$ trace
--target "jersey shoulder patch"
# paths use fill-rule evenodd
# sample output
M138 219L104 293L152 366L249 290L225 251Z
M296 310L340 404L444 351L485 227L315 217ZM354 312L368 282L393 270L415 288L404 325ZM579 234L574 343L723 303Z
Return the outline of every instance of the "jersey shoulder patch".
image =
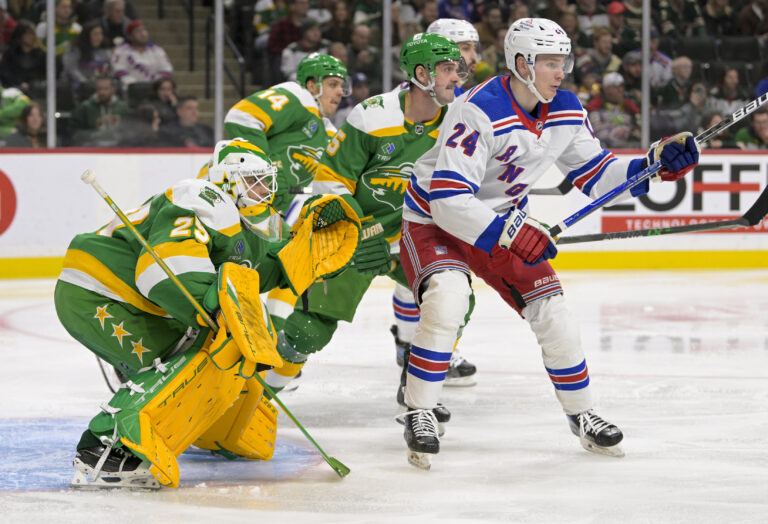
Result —
M400 106L398 91L392 91L371 97L356 105L348 116L347 122L355 128L368 134L374 134L378 131L399 127L404 128L404 124L405 120L403 112Z
M240 221L240 215L232 199L219 188L210 182L199 179L184 179L166 191L165 196L175 206L191 211L208 227L217 231L231 233L233 228L239 227Z

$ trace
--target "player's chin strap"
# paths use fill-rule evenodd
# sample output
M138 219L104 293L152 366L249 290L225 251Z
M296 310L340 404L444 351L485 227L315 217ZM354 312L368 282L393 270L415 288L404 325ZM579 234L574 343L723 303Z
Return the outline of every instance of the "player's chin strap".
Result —
M437 98L436 93L434 90L435 83L433 78L430 77L429 84L425 85L419 82L416 78L412 78L411 82L423 91L427 91L434 103L440 107L447 105L448 104L441 103Z
M529 70L531 74L531 78L527 79L523 77L514 69L513 73L520 81L524 83L527 87L541 103L550 103L554 98L547 99L542 96L534 86L535 77L535 73L533 69L530 64L527 64Z

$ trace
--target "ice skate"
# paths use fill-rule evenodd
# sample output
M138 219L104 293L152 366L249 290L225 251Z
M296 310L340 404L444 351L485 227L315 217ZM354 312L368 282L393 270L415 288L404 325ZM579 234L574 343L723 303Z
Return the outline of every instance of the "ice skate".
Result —
M437 421L432 410L424 409L409 410L398 418L404 425L404 435L408 448L408 462L418 468L428 470L431 466L431 455L439 453L439 438L437 432Z
M476 366L468 361L460 354L456 348L452 354L444 385L452 387L468 387L476 385Z
M567 416L570 428L573 434L579 437L582 445L587 451L617 457L624 457L624 452L619 445L623 438L621 430L616 426L604 420L590 409L579 414Z
M102 445L89 448L78 450L73 462L75 473L71 483L72 489L93 490L118 488L139 489L158 489L162 486L149 471L150 464L140 459L125 448L108 448Z
M289 393L297 390L300 385L300 380L302 376L302 370L300 370L298 374L290 380L287 384L282 390L283 393Z

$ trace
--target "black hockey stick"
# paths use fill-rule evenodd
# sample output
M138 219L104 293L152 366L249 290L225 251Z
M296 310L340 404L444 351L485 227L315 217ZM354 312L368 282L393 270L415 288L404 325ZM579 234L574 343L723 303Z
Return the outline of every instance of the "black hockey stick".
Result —
M555 187L547 188L533 188L529 191L528 195L564 195L568 193L574 187L572 183L565 177L562 182Z
M96 179L96 174L88 168L81 176L83 182L92 186L115 213L120 220L139 242L171 280L194 308L209 327L214 331L218 330L218 326L209 314L179 280L163 259L147 241L134 225L100 185ZM277 396L272 389L257 372L254 377L264 389L278 404L286 414L318 450L326 461L339 476L343 477L349 474L350 469L339 460L328 456L291 412Z
M557 240L557 244L571 244L616 239L658 236L670 234L713 231L725 229L752 227L760 223L768 213L768 184L762 192L750 209L739 218L716 221L712 222L686 225L615 232L580 235L565 237L561 237Z
M640 184L655 175L662 167L659 160L641 171L630 177L624 182L596 199L548 230L552 237L558 237L561 233L598 209L604 207L626 191ZM734 124L753 112L768 101L768 92L759 97L733 113L717 124L697 135L695 139L698 144L705 143ZM561 239L555 239L559 243Z

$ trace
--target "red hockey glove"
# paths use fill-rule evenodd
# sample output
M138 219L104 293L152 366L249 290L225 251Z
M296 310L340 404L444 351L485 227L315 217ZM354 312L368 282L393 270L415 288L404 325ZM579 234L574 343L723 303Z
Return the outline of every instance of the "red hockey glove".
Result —
M500 246L508 249L523 260L528 265L536 265L545 260L554 258L557 253L553 238L549 234L547 227L536 220L528 216L526 210L515 210L506 221L501 235L498 242Z

